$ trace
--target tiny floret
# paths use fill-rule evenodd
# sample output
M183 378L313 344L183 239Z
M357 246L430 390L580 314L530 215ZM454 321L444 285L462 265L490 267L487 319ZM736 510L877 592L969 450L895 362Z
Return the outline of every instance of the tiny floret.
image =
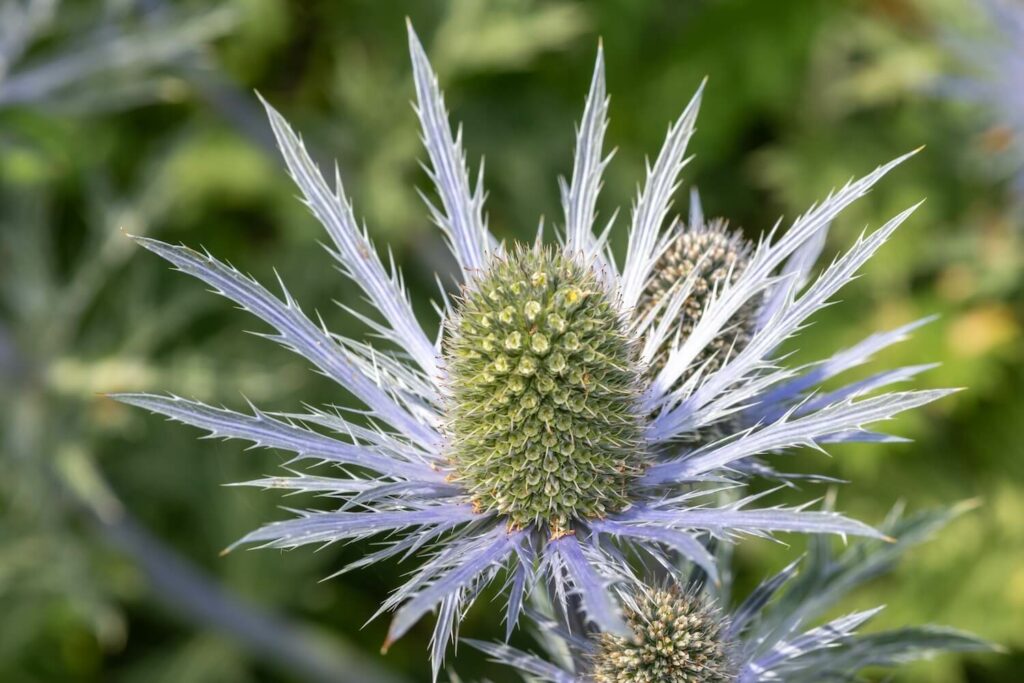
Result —
M506 515L512 527L521 528L536 524L558 534L568 529L574 519L600 518L626 505L629 482L640 474L644 460L638 411L639 383L635 348L630 342L620 317L591 269L552 249L520 248L505 257L496 257L486 271L465 289L446 335L448 457L455 471L451 478L464 484L478 509Z

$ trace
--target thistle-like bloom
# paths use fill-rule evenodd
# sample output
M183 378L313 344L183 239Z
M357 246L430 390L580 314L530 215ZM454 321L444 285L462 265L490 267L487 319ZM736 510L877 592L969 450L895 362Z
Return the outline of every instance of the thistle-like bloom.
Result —
M795 562L759 586L736 608L727 612L721 605L729 588L698 584L649 586L632 579L618 587L634 635L625 637L602 634L581 635L569 633L550 619L546 604L534 615L541 626L542 643L549 652L550 660L504 645L471 640L467 642L492 656L494 660L514 667L529 680L562 683L821 683L860 680L857 674L868 667L892 667L940 653L992 650L992 646L969 634L945 627L925 626L862 634L857 631L882 610L878 608L851 613L810 629L809 625L852 589L886 571L906 549L922 541L957 514L969 508L969 504L901 519L896 512L884 526L896 542L865 541L855 544L836 557L828 543L816 538L805 560Z
M810 281L829 223L843 208L861 196L902 158L850 184L796 220L786 233L737 250L743 262L719 261L716 241L670 284L655 271L664 258L680 265L692 255L671 250L680 230L663 230L694 126L700 91L672 125L633 207L626 254L620 267L606 247L607 230L595 234L596 200L607 158L602 151L607 108L601 50L578 134L572 179L563 183L564 229L559 245L505 246L487 231L482 181L471 185L459 134L452 134L437 81L412 28L409 32L419 119L439 202L429 206L461 269L461 291L453 298L442 292L441 335L432 341L414 316L399 273L381 262L338 182L332 190L284 119L268 105L270 120L289 171L334 244L331 254L380 314L363 320L386 344L374 346L332 334L302 311L286 290L280 297L211 255L146 239L138 242L267 322L276 331L268 337L301 355L365 406L365 412L313 409L300 414L241 413L176 397L125 395L121 400L207 430L213 435L295 452L297 463L320 465L319 473L256 480L252 485L316 493L345 501L337 510L307 510L258 530L239 541L281 548L350 541L389 533L390 544L354 563L357 567L430 549L429 559L381 608L396 611L388 642L401 636L428 611L439 610L431 653L436 671L457 621L483 586L500 574L508 581L507 628L513 629L530 586L543 578L562 598L577 593L585 616L600 628L623 636L630 632L609 585L625 549L638 548L663 560L668 551L688 558L714 579L718 575L706 539L793 532L878 536L871 527L831 512L753 507L754 497L718 506L707 485L726 485L752 471L772 472L753 456L833 440L877 437L862 426L936 399L943 391L866 394L918 371L917 367L879 375L827 394L813 394L818 385L902 337L905 329L879 335L812 367L786 368L777 361L776 348L805 324L910 215L912 207L857 243ZM710 443L692 439L723 423L751 425ZM688 229L707 230L695 202Z

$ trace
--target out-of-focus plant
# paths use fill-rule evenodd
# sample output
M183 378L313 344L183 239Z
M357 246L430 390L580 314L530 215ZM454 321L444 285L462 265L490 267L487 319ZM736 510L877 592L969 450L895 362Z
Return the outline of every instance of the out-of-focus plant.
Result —
M236 22L235 13L228 7L191 13L162 11L152 3L109 0L102 3L72 3L59 0L4 0L0 7L0 106L43 106L80 111L108 111L176 97L174 79L168 65L194 54L205 44L229 31Z
M1024 208L1024 4L1016 0L981 0L971 4L972 9L981 8L981 26L945 26L944 41L959 63L963 75L941 79L940 91L950 96L970 102L980 109L989 126L982 137L982 149L990 166L995 167L995 176L1010 177L1018 204Z
M392 680L341 643L263 614L237 600L168 547L152 538L132 517L106 481L92 444L120 428L119 419L97 393L171 383L184 394L205 395L228 375L242 380L246 392L258 397L270 385L287 386L287 376L269 376L257 369L226 368L201 355L178 357L172 365L161 370L148 359L172 331L180 329L204 310L191 299L176 300L162 318L141 315L158 293L150 273L127 265L131 251L121 229L160 225L170 207L166 178L156 173L157 182L132 201L120 202L97 191L89 220L69 264L61 264L60 239L71 233L53 227L52 209L38 193L19 197L4 191L4 213L0 218L0 256L7 265L0 280L2 299L0 406L9 418L0 445L6 474L0 487L4 532L0 537L0 606L8 616L0 627L0 673L26 675L33 670L43 676L86 675L98 662L76 640L91 632L102 652L117 653L128 637L121 601L137 599L136 582L147 584L150 597L200 627L222 633L248 648L252 654L314 680ZM73 648L65 659L33 662L25 658L49 640L62 651ZM121 312L96 321L94 305L100 293ZM224 667L223 652L210 675Z
M82 154L62 157L49 140L33 137L33 128L64 111L94 116L166 99L166 83L189 68L201 47L231 26L231 11L200 12L182 20L176 13L138 11L129 3L108 3L98 20L90 21L96 6L58 12L58 3L31 0L0 5L0 106L8 123L0 142L0 400L0 459L6 472L0 485L0 602L0 678L7 680L64 680L95 676L126 644L130 628L125 610L135 603L160 604L196 628L205 647L193 652L183 649L170 666L189 671L188 680L244 680L246 666L232 649L216 645L216 633L242 646L251 656L311 681L398 681L342 642L304 625L281 620L240 600L137 523L109 482L98 458L102 442L125 425L99 393L171 382L183 393L212 396L222 376L237 377L255 397L268 385L288 387L288 375L216 363L206 355L182 354L162 369L150 362L170 332L195 323L205 309L187 297L177 298L161 318L146 314L161 289L152 272L130 265L132 250L123 230L145 232L166 226L182 198L181 143L171 142L140 163L140 179L116 182L110 165L88 155L103 146L85 140ZM83 216L62 212L60 185L82 185ZM97 300L113 302L113 310L97 315Z

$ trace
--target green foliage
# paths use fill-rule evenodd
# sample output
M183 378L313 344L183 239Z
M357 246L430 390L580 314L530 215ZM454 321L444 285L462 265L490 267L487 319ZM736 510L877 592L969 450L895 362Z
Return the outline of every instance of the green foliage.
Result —
M628 482L642 471L641 426L636 406L640 391L634 350L615 309L592 271L551 249L516 247L508 257L496 259L463 293L445 343L448 372L449 456L480 508L505 513L514 528L537 524L556 535L569 531L573 518L598 518L625 507Z

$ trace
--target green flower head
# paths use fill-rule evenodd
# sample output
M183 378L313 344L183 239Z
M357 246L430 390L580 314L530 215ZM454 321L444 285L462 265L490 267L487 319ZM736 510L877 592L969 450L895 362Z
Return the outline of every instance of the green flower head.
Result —
M568 530L572 519L601 517L626 506L628 482L641 473L644 456L638 405L640 383L635 346L630 343L624 324L592 270L551 249L521 248L493 261L483 275L465 289L457 313L448 326L445 351L448 373L447 437L454 478L470 491L477 508L506 515L512 527L525 527L535 523L557 534Z

